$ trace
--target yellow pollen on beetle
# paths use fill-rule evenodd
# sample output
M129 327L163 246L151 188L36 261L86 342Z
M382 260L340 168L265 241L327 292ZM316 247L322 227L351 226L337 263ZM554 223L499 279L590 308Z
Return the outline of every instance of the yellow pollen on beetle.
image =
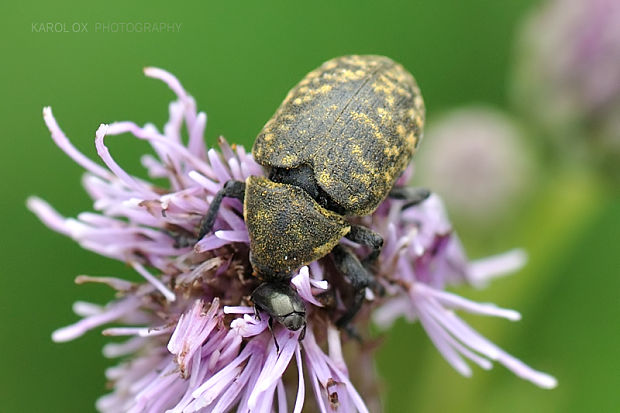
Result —
M314 93L319 94L326 94L332 90L333 88L333 86L328 84L326 84L317 89L315 89L316 92Z
M356 173L352 173L351 176L354 179L361 182L365 187L370 187L372 183L371 177L370 174Z
M290 131L291 128L290 125L286 124L282 124L278 126L278 131L282 132L286 132Z
M415 147L417 139L413 131L411 131L408 135L407 133L406 140L407 146L411 148L414 147Z
M327 62L322 66L323 71L324 70L330 70L336 67L337 67L338 63L336 60L332 60Z
M419 95L419 90L418 90L414 98L414 105L416 108L420 108L424 106L423 100L420 94Z
M406 89L399 86L400 87L396 87L396 93L408 99L411 98L411 93L407 90Z
M381 92L387 95L391 95L394 91L396 89L396 85L386 77L382 75L372 84L373 90L377 93Z
M394 180L394 175L392 171L385 171L383 174L383 178L385 182L390 182L393 178Z
M344 69L337 78L336 81L341 82L355 81L358 80L362 79L366 74L367 73L361 70L353 71L349 69Z
M416 115L415 118L415 123L419 130L420 129L421 129L423 125L424 121L422 117L420 115Z
M356 121L360 122L363 126L371 129L375 138L379 141L385 144L388 142L384 134L380 131L379 127L373 119L369 117L366 113L361 112L351 111L350 114L352 118Z
M384 154L389 157L396 157L400 154L400 150L398 146L394 145L390 146L386 146L384 150Z
M332 185L334 181L333 177L326 171L322 171L317 177L317 181L321 186L326 187Z
M375 122L365 113L361 112L351 111L350 114L352 118L356 121L360 122L365 126L372 128L374 132L377 132L379 129Z

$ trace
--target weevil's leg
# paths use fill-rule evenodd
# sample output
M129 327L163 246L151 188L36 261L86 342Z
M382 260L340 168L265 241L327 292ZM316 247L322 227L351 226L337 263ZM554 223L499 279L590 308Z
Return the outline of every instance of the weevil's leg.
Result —
M174 245L173 243L174 248L182 248L189 247L196 243L196 239L194 235L181 234L175 233L171 231L167 231L168 235L170 235L174 240Z
M361 344L363 342L361 337L356 327L350 324L348 324L343 326L339 326L339 328L345 331L349 337L355 340Z
M170 237L174 239L174 248L183 248L191 246L196 243L196 238L193 232L189 231L182 227L174 224L167 224L166 227L166 232Z
M245 192L245 183L241 181L230 180L226 182L222 189L219 190L211 203L208 211L201 221L199 230L198 241L202 239L205 235L211 231L213 226L222 201L224 197L230 197L240 199L243 203Z
M349 332L353 332L349 325L361 307L365 297L365 288L374 283L374 278L370 272L363 266L354 253L345 247L338 245L332 251L332 255L337 269L349 280L353 288L353 301L345 313L336 323L338 327L344 329Z
M299 341L301 342L305 337L306 333L307 324L308 323L304 322L301 333L300 334L298 340Z
M390 191L388 197L396 199L405 200L407 201L403 207L403 209L416 205L422 202L427 199L431 195L431 191L426 188L414 187L395 187Z
M279 354L280 349L273 328L273 317L269 316L268 323L268 328L273 338L276 349L277 350L277 354ZM260 321L261 320L259 308L255 305L254 306L254 314L256 319Z
M380 253L384 242L383 238L377 233L366 227L358 225L351 225L351 230L345 237L350 240L359 244L369 246L372 250L370 253L363 261L364 264L372 264L376 260Z
M270 315L268 322L268 328L273 338L276 349L276 352L279 356L280 352L280 348L276 338L276 336L273 329L273 319Z

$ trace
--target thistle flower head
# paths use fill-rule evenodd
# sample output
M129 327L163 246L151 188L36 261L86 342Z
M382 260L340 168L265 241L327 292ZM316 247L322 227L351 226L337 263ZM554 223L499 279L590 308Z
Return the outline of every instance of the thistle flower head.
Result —
M29 198L28 207L49 227L74 239L86 249L126 263L145 280L137 283L110 276L77 276L76 283L104 283L116 291L115 299L103 306L79 302L73 308L81 320L52 334L54 341L68 341L102 325L104 336L126 336L126 341L107 344L103 350L105 357L124 359L105 373L114 390L97 401L99 411L242 412L301 411L305 404L307 387L311 389L317 411L368 412L367 405L352 383L342 351L343 333L334 326L335 314L343 312L345 289L339 285L327 258L298 269L290 282L306 304L308 324L304 337L275 323L271 332L268 314L256 315L249 297L260 281L250 274L248 233L243 218L243 206L238 200L224 199L212 234L195 243L195 232L213 197L226 181L264 174L244 148L219 139L219 150L204 148L205 113L197 111L195 102L173 75L157 68L146 68L146 75L164 81L178 97L169 105L170 118L161 131L151 123L141 126L128 121L99 126L95 140L97 152L106 167L95 163L72 146L48 108L43 109L44 119L56 144L87 171L82 183L94 202L94 212L85 212L72 219L63 217L40 198ZM385 240L375 276L387 294L373 297L368 290L364 312L376 307L372 317L382 327L398 316L420 321L441 353L461 374L472 374L464 358L490 369L492 359L501 363L520 376L542 387L554 387L555 379L524 365L478 334L454 313L454 309L518 320L516 312L473 302L443 290L448 285L464 283L483 285L489 278L515 270L523 263L523 254L518 250L477 262L468 261L445 215L440 199L434 196L417 207L403 208L404 201L386 199L374 214L358 220L381 234ZM114 159L105 144L111 136L127 134L150 143L154 153L141 157L150 178L165 179L170 185L164 189L127 173ZM365 253L364 248L343 239L357 254ZM412 173L409 168L397 184L403 186Z
M434 120L427 129L425 144L416 163L416 170L424 179L425 184L442 196L448 206L478 226L495 225L524 194L530 185L531 164L528 160L528 154L519 129L510 118L497 110L481 107L467 107L452 111Z
M535 86L543 88L540 92L549 94L548 98L553 99L559 110L571 109L579 112L586 116L597 113L602 114L612 106L617 105L620 92L620 74L617 69L620 56L619 24L620 20L620 5L615 0L548 0L536 9L527 23L524 35L529 47L532 60L528 62L534 66L541 83ZM557 109L551 106L549 110Z
M617 166L620 155L620 43L620 3L615 0L548 0L535 9L522 30L517 74L516 91L521 105L561 143L563 151L574 149L573 156L595 155L593 159L601 162L616 174L620 174Z

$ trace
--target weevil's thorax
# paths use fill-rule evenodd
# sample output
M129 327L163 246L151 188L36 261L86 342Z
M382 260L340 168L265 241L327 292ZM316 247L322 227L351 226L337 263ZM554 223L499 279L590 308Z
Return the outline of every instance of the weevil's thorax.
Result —
M249 177L246 181L246 192L244 202L245 221L249 231L252 266L262 279L269 281L288 279L293 271L328 254L344 235L350 231L350 226L344 217L319 205L306 190L297 185L275 182L263 177Z

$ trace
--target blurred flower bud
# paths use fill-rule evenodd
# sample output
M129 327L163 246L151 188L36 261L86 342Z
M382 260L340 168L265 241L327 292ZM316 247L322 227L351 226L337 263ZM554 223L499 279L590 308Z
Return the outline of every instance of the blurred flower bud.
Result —
M519 105L559 144L559 151L570 151L580 156L587 155L609 166L615 165L616 172L620 172L620 85L620 2L616 0L554 0L546 2L533 13L523 26L518 50L516 79L514 92Z
M431 122L425 136L421 154L416 159L417 175L427 187L441 195L453 214L477 224L492 225L507 214L515 202L523 197L530 181L531 165L526 148L519 130L507 116L496 110L482 107L470 107L452 111Z

